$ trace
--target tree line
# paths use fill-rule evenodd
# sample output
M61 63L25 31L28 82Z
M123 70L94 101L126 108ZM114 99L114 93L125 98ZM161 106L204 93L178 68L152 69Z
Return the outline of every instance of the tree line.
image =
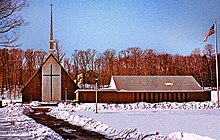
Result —
M54 55L57 59L63 66L71 77L72 79L76 79L77 83L77 75L82 74L84 75L84 81L80 84L94 84L95 78L99 78L99 85L108 85L110 81L111 75L137 75L141 76L154 75L191 75L203 86L209 87L216 86L215 54L214 50L213 45L207 44L202 51L198 48L194 49L190 55L184 56L179 54L159 53L152 49L147 49L143 50L138 47L130 47L117 53L114 49L108 49L102 53L100 53L96 50L92 49L82 50L74 50L71 57L66 56L64 51L59 45L59 41L55 41L55 51ZM0 84L1 88L11 89L15 86L23 87L39 68L41 67L48 55L45 51L41 50L37 50L31 49L23 50L20 48L2 48L0 51Z

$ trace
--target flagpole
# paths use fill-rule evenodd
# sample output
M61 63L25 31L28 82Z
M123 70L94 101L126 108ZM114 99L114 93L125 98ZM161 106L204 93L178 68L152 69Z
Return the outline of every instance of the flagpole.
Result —
M219 86L218 71L218 49L217 34L217 25L216 20L214 20L215 28L215 50L216 54L215 52L216 60L216 80L217 84L216 82L217 86L217 96L218 100L217 98L218 104L218 109L220 107L219 100Z

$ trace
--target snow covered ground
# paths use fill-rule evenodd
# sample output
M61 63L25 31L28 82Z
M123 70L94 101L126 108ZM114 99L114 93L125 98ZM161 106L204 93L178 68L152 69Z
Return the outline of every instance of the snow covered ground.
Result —
M216 92L212 92L212 102L201 102L179 103L156 103L152 104L148 103L116 104L98 104L99 111L97 115L95 112L95 104L74 104L60 103L58 107L54 107L49 114L50 115L67 121L74 125L79 125L86 129L94 131L105 135L110 138L139 139L172 140L203 140L220 139L220 129L217 128L220 126L220 109L217 109L216 97ZM11 100L4 99L3 101L10 105L5 108L0 108L0 138L6 138L15 139L19 138L42 139L46 138L53 139L63 139L59 135L49 128L37 123L32 119L21 113L25 110L23 106L13 106L9 104L12 101L18 99L18 98L13 99L13 95ZM38 102L34 102L30 106L38 105Z
M86 129L94 131L106 135L110 138L139 139L159 139L163 140L168 139L173 140L207 140L216 139L220 138L220 129L217 127L220 126L220 121L219 119L220 113L219 109L216 109L217 105L216 102L208 102L174 103L155 103L153 104L141 102L142 103L122 104L98 104L98 114L95 113L95 104L77 104L75 105L59 103L58 107L52 109L49 115L53 116L57 118L65 120L72 124L81 126Z
M44 139L51 139L62 140L63 138L59 135L49 128L40 124L37 123L32 119L23 114L24 108L20 105L16 106L16 105L9 104L8 106L4 108L0 108L0 139L12 140L25 139L39 139L37 140Z

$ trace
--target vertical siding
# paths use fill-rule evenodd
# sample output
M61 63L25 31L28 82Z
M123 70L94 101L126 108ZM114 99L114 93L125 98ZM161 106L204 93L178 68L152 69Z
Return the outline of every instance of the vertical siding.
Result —
M43 101L41 100L42 98L42 79L41 81L42 77L42 70L41 67L29 82L26 86L26 87L23 88L21 92L22 92L22 102L38 101Z
M164 101L167 102L168 100L168 93L164 93Z
M143 100L145 103L147 101L146 97L147 93L143 93L143 97L144 95Z
M185 92L184 94L183 92L181 97L183 102L185 102L186 101L185 96Z
M149 102L154 102L154 93L149 93L150 95Z
M173 101L178 101L178 93L171 93L173 97Z
M153 93L151 92L147 93L141 92L143 93L136 92L138 93L132 92L127 92L107 91L98 91L98 102L103 103L128 103L145 101L146 102L165 102L163 101L170 102L174 102L193 101L210 101L211 99L211 92L193 93L180 93L182 92L176 93L167 92L163 93ZM79 94L79 102L95 102L95 91L80 91Z
M211 91L204 91L206 92L198 93L187 93L187 100L190 101L211 101Z
M61 71L61 100L65 100L65 95L66 97L65 93L65 89L67 89L67 98L68 96L67 100L72 100L76 99L76 96L74 92L77 90L77 85L75 83L68 75L63 68Z
M159 93L159 102L163 102L164 100L164 93Z
M172 93L168 93L168 101L171 102L173 101L173 94Z

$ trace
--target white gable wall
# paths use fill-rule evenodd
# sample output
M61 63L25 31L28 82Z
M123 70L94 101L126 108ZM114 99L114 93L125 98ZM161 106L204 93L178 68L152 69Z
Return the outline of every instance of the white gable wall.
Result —
M50 57L44 65L43 64L42 71L42 101L51 101L51 76L48 75L51 75L51 64L52 66L52 75L56 75L56 76L52 76L52 101L56 101L61 100L61 67L57 62L51 55ZM60 76L57 76L58 74ZM45 76L46 75L48 76Z
M117 89L116 86L113 76L111 78L110 85L109 89Z

